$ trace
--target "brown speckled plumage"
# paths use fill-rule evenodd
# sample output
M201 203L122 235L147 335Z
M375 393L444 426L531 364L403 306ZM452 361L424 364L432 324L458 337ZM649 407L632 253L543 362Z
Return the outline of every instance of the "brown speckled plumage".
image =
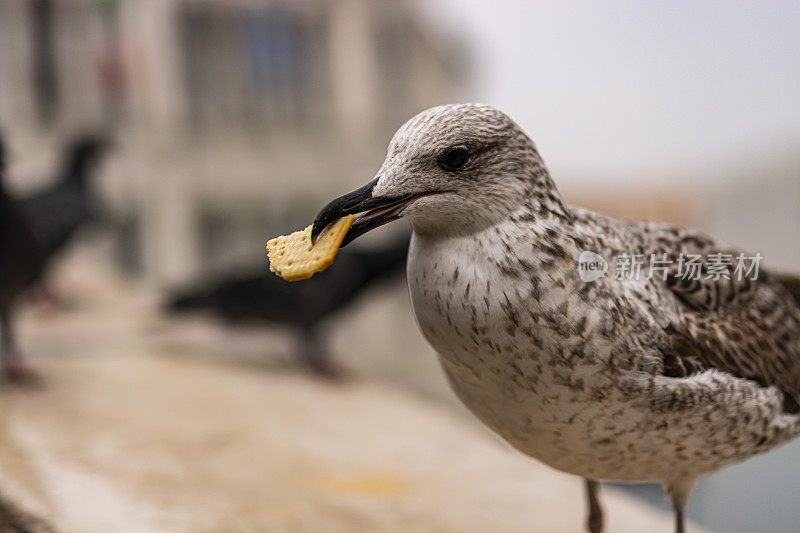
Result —
M800 433L800 311L796 278L762 272L757 281L706 280L686 284L671 271L664 279L617 280L610 275L588 283L580 279L575 263L582 251L589 250L609 259L620 254L665 254L673 259L683 253L737 253L733 247L701 233L666 225L620 221L564 204L530 138L504 114L486 105L460 104L432 108L411 119L394 136L372 192L372 198L395 198L432 192L412 201L402 213L415 228L407 265L412 303L421 331L436 350L454 392L477 417L517 449L553 467L592 480L661 481L673 500L678 531L683 531L682 510L696 477L776 446ZM452 146L466 146L470 155L464 167L452 171L436 162ZM595 512L589 524L595 532L601 522Z

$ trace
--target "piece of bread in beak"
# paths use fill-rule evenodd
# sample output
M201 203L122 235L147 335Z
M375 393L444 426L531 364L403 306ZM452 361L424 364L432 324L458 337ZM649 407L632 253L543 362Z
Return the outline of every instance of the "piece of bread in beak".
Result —
M312 225L286 236L282 236L269 240L266 247L270 264L270 270L286 280L291 281L301 280L309 278L316 273L325 270L332 262L338 250L354 219L354 215L347 215L330 224L318 238L316 243L312 246L311 237Z

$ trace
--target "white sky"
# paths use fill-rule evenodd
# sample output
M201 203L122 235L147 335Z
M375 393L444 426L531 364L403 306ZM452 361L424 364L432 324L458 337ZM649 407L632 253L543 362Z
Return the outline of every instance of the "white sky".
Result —
M506 111L533 137L554 174L570 179L709 179L756 158L786 158L800 150L800 2L760 0L672 0L654 1L548 0L419 0L433 24L441 25L466 40L476 63L473 85L462 98L487 103Z

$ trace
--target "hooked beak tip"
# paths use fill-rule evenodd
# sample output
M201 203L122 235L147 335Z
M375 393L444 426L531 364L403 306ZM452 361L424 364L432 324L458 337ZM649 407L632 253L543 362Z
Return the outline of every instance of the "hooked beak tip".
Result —
M311 236L311 242L312 246L316 245L319 236L321 232L322 231L317 229L316 225L312 227Z
M332 222L336 220L341 216L340 212L341 210L333 203L327 206L318 214L313 223L311 233L311 239L312 245L315 245L320 236L328 225Z
M314 221L311 233L311 239L312 245L316 243L319 237L327 226L332 222L346 215L356 213L362 210L362 205L366 210L366 204L371 197L373 188L377 182L377 177L373 181L362 187L340 197L335 199L329 203L319 212Z

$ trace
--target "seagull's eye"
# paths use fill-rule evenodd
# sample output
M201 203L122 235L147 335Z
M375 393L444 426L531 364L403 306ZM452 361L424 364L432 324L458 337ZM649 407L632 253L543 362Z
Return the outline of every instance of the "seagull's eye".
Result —
M453 146L446 149L439 158L439 165L446 170L457 170L463 167L467 162L469 158L469 150L464 146Z

